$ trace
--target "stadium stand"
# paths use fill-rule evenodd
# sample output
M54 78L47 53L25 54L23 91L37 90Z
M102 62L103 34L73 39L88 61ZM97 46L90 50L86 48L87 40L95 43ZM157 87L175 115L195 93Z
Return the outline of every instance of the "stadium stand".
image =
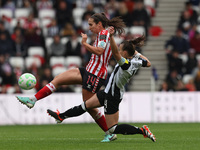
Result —
M17 67L21 69L22 71L24 69L25 65L24 58L19 56L15 57L15 56L9 58L9 62L14 68L18 68Z
M5 33L10 36L19 36L17 35L12 35L16 29L20 29L21 33L20 38L27 54L24 56L18 56L14 49L12 53L8 54L5 54L0 51L0 55L4 55L13 67L16 67L16 60L21 66L24 61L24 67L22 72L27 71L28 68L35 63L37 69L41 70L46 66L53 67L57 59L50 55L49 47L53 41L53 36L57 34L61 36L61 43L65 45L70 39L72 34L67 31L61 35L62 30L63 32L64 24L68 23L72 25L73 30L78 34L86 29L87 30L87 26L83 25L82 15L86 10L89 1L83 2L79 0L75 1L59 1L59 2L48 0L48 5L43 5L41 0L36 0L27 6L22 3L18 2L15 3L15 7L11 8L7 7L6 1L0 4L0 21L2 22L0 25L0 34ZM127 89L133 91L142 91L159 90L162 83L168 73L168 64L165 50L163 50L166 42L173 35L174 35L182 12L192 8L186 7L186 1L179 0L175 1L171 0L164 0L160 1L156 0L141 0L144 5L144 9L146 9L150 18L150 23L148 28L145 26L136 26L132 25L125 28L125 35L122 37L114 37L119 45L123 41L121 40L132 38L144 34L148 36L146 46L140 51L150 59L155 72L158 76L158 80L154 81L151 69L140 69L139 76L135 76L134 81L129 84ZM139 0L134 0L130 3L127 1L122 2L117 0L113 1L108 0L108 1L103 0L103 1L92 3L94 7L93 12L100 12L104 9L106 14L109 18L115 17L116 13L119 9L119 4L125 3L130 15L134 9L134 4ZM55 66L52 72L53 76L67 69L72 64L79 63L75 66L82 66L84 61L78 55L76 62L72 56L66 56L58 61L62 61L63 66L55 70ZM191 31L190 35L193 35L195 31L199 31L199 5L193 5L193 10L197 12L198 16L196 30ZM67 12L73 14L70 16L64 15L63 17L72 17L72 19L64 19L60 16L63 12ZM186 54L180 54L179 57L186 63L188 59ZM91 34L87 31L88 36L88 41L90 44L91 38ZM85 52L81 46L80 52L84 57ZM37 54L45 59L43 60L39 57L32 57ZM38 76L42 76L42 71L38 71ZM38 47L37 50L29 50L33 47ZM64 9L60 10L61 6L59 6L60 2ZM30 15L34 15L32 19L28 19ZM200 59L198 55L195 55L198 61ZM14 38L12 37L12 42L15 43ZM151 84L155 84L154 88L152 88ZM52 26L53 19L55 19L54 24ZM187 38L187 33L183 36ZM79 42L81 39L79 36L78 38ZM10 90L11 93L15 91ZM86 28L82 29L82 26ZM63 25L63 20L65 21Z
M63 56L52 56L50 59L50 66L53 68L60 67L64 67L65 65L65 57Z
M26 8L19 8L15 9L15 13L14 11L15 17L16 19L20 18L24 18L22 17L27 18L30 13L30 10Z
M0 12L0 17L5 16L11 18L13 17L13 13L12 10L8 9L2 9L1 7Z
M65 65L68 69L72 67L81 67L82 63L82 61L81 57L77 56L67 56L65 60Z
M40 68L42 64L40 59L37 57L31 56L29 56L25 58L25 67L28 69L34 66L37 66L35 67Z
M154 36L150 35L146 44L146 45L143 50L144 55L149 56L147 57L151 60L152 66L156 71L158 76L158 80L154 80L152 76L153 73L151 69L141 69L140 75L135 77L134 82L132 82L131 90L136 91L158 91L160 88L168 73L168 63L165 50L164 51L164 46L167 40L173 35L174 35L177 28L178 23L181 13L184 9L185 1L184 2L180 0L175 1L171 0L163 0L158 2L158 6L156 9L156 13L155 17L152 18L152 27L154 26L158 26L162 28L163 32L158 36ZM184 57L186 59L187 55L182 55L184 56L178 56L182 58Z

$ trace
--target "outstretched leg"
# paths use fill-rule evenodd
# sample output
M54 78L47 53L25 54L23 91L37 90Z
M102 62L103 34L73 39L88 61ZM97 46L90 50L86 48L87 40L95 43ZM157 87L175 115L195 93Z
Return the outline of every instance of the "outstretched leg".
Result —
M82 84L82 77L80 72L78 68L74 68L69 70L68 70L60 74L53 79L50 83L45 86L32 97L23 97L17 96L17 98L20 102L24 104L29 108L35 107L34 106L36 101L40 100L41 99L46 97L54 92L59 86L64 85L78 84Z
M113 114L107 114L105 115L107 124L109 129L108 130L106 133L107 134L121 134L125 135L142 134L146 139L146 137L150 138L154 143L156 140L156 138L155 137L148 127L145 125L141 128L127 124L122 124L118 125L119 111Z
M48 109L47 112L50 116L54 117L54 119L55 119L57 123L61 123L63 120L67 118L79 116L86 112L86 109L84 101L81 105L73 107L62 113L60 113L57 109L57 112L51 111L53 110Z
M57 123L61 123L64 119L72 117L75 117L81 115L87 111L93 109L91 108L96 108L101 106L97 97L96 94L94 95L88 100L82 103L81 105L73 107L69 109L63 113L60 113L57 109L57 112L55 112L51 110L48 109L47 112L50 116L51 115L55 119ZM118 137L114 134L106 134L106 135L103 141L101 142L109 142L114 140ZM100 116L101 119L102 117L106 127L105 128L101 127L104 131L106 131L108 130L105 119L103 114L102 116L101 114L101 118ZM102 125L101 122L102 120L97 120L100 122L100 125L98 126ZM98 115L94 115L95 118Z
M43 88L35 94L36 99L39 100L51 94L52 94L52 92L56 91L56 89L60 87L62 85L69 85L78 84L82 84L82 77L80 72L78 68L75 68L68 70L62 73L57 76L52 80L50 86L49 84Z

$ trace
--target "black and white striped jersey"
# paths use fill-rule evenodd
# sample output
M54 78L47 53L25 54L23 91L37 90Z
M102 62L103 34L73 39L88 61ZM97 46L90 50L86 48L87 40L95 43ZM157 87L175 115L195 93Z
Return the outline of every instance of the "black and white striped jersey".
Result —
M104 91L105 93L110 94L115 97L118 98L122 99L125 90L124 88L125 84L129 82L130 78L134 75L141 66L145 66L147 63L147 61L139 57L133 57L132 59L128 60L127 61L124 57L123 59L125 59L124 63L121 66L118 64L117 63L110 77L107 85Z

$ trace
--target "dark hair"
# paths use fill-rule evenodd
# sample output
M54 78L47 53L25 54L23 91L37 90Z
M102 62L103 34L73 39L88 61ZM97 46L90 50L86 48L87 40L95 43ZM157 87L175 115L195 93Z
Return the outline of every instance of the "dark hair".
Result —
M144 45L145 37L143 34L141 37L136 38L132 40L126 40L121 43L122 44L123 44L122 48L125 52L126 50L130 56L133 56L135 52L136 47L142 47Z
M125 32L124 27L126 27L125 23L123 21L120 17L115 17L110 20L106 17L104 13L97 13L93 14L90 18L92 18L97 25L100 21L101 22L103 27L105 28L109 26L113 26L118 33L120 35Z

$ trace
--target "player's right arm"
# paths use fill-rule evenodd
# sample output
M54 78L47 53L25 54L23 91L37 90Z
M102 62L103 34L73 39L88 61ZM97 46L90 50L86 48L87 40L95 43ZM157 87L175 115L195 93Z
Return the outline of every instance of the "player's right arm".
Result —
M91 45L86 42L87 38L87 35L83 33L81 33L82 39L81 44L82 42L82 46L83 44L87 50L94 54L99 55L103 54L104 50L103 48L99 47L95 47Z

